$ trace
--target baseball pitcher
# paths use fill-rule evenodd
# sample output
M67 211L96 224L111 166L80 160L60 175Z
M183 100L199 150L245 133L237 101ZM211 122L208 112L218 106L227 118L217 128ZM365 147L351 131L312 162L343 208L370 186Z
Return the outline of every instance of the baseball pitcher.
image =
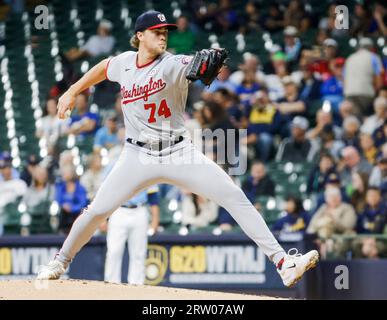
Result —
M238 223L243 230L263 251L276 266L285 286L293 286L307 270L315 266L319 257L318 252L313 250L303 255L296 252L286 254L270 231L261 215L247 198L243 192L219 166L194 147L185 128L183 115L190 81L200 80L207 85L215 79L227 57L227 52L223 49L203 49L193 56L175 55L166 52L169 31L176 29L176 25L168 23L164 15L156 11L147 11L138 17L135 24L135 34L131 40L132 45L139 51L127 51L110 59L105 59L91 69L62 95L58 103L58 117L62 119L74 108L76 96L86 89L106 79L120 83L121 88L122 108L125 118L126 138L127 142L116 164L101 186L94 199L74 223L70 233L56 257L39 271L37 279L59 279L80 249L88 242L99 225L104 221L123 203L143 189L155 184L165 183L174 184L215 202L226 209Z

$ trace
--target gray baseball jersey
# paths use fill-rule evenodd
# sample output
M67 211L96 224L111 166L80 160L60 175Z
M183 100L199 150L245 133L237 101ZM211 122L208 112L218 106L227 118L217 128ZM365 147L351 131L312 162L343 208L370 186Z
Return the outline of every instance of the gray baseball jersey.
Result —
M98 225L108 217L123 203L145 188L154 184L165 183L174 184L213 201L227 210L251 239L259 245L265 254L278 263L285 254L283 249L270 231L261 215L251 203L243 192L218 165L193 146L189 139L184 139L181 143L173 145L164 155L164 150L155 153L146 153L141 157L141 147L129 143L125 144L123 151L114 167L102 184L92 202L76 220L58 256L61 261L69 262L90 239ZM127 137L144 142L152 142L156 140L172 140L181 135L189 135L184 126L183 113L187 96L188 82L185 77L185 72L190 60L188 56L175 56L169 53L165 53L155 60L142 67L136 66L136 53L128 51L111 59L106 67L107 79L119 82L121 86L122 102Z
M110 59L106 69L106 76L108 80L117 82L121 85L122 109L124 114L126 131L126 138L130 138L144 142L151 142L163 140L173 140L182 135L187 137L188 134L184 126L184 111L187 97L189 81L185 77L186 70L192 57L181 55L176 55L166 52L148 64L141 66L137 66L137 53L132 51L128 51Z

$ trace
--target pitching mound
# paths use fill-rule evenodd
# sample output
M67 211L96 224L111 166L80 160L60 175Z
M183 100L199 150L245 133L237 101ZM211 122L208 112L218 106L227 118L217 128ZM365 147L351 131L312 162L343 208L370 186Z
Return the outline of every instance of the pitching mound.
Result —
M7 280L5 281L0 281L0 300L38 300L42 299L55 300L80 300L84 299L101 300L156 300L160 299L171 300L202 300L257 300L276 299L271 297L240 294L225 293L219 292L198 290L180 289L158 286L137 286L121 284L115 284L98 281L74 280L39 281L33 280Z

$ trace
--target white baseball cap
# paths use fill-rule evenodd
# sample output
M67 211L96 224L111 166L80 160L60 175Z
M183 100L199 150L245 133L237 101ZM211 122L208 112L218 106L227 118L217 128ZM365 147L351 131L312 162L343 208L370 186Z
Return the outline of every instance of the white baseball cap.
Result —
M299 128L305 131L309 128L309 121L305 118L300 116L296 116L293 120L291 124L292 129L294 127L295 127Z
M287 26L284 30L284 35L289 36L296 36L298 32L298 29L296 27L292 26Z
M338 45L337 41L331 38L328 38L324 40L323 43L324 46L338 47Z
M113 27L113 26L112 22L108 21L110 20L102 19L99 24L99 27L101 27L110 31Z

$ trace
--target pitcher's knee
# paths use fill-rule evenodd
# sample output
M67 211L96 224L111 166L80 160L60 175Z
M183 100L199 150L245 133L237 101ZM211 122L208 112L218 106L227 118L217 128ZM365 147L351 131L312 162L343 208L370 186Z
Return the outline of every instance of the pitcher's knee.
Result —
M86 207L82 213L91 216L96 219L101 220L101 222L105 220L109 217L111 216L111 215L114 211L114 209L103 207L99 207L91 204L87 207Z

